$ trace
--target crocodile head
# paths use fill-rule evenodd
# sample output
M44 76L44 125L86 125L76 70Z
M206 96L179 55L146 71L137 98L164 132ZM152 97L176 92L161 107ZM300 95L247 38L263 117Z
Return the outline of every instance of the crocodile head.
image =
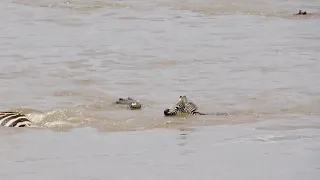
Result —
M127 106L128 108L133 110L136 109L141 109L142 105L139 101L135 100L130 97L126 98L120 98L114 103Z

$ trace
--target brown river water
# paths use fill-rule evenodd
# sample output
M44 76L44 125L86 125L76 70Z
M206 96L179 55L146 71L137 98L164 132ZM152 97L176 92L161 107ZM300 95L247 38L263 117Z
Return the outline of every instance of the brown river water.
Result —
M26 113L39 128L0 128L0 180L6 180L128 180L195 180L320 180L320 0L155 0L151 1L141 0L86 0L2 0L0 4L0 56L1 60L0 79L1 111L15 110ZM176 103L180 95L186 95L199 106L200 112L228 112L231 116L201 116L164 118L163 111ZM139 100L145 105L142 110L131 111L111 103L119 98L129 96ZM305 16L292 16L300 9L313 14Z

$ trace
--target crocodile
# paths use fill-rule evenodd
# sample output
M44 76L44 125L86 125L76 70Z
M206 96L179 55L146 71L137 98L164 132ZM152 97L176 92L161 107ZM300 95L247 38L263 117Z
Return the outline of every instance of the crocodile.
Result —
M128 98L120 98L114 103L117 104L123 105L132 110L142 109L140 108L142 108L142 104L137 100L134 99L130 97L126 97Z

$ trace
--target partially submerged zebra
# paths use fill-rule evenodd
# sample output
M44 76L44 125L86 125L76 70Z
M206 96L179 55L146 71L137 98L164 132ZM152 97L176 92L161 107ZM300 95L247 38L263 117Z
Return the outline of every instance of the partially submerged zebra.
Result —
M10 127L29 127L33 124L32 123L25 115L18 112L0 112L0 124L1 126Z
M190 102L186 96L181 96L180 95L179 100L175 106L173 108L164 110L164 115L167 116L176 116L185 114L190 115L218 115L227 116L231 114L229 113L204 113L197 111L198 109L197 105L191 101Z
M175 116L184 114L195 115L206 115L208 114L202 113L197 111L198 109L197 105L190 101L189 102L186 96L180 96L179 99L178 103L172 108L171 109L167 109L164 111L164 115L167 116Z

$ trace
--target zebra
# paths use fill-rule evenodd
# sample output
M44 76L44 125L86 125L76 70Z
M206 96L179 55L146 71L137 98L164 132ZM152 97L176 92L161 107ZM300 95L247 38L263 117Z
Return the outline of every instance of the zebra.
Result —
M32 122L26 117L27 116L18 112L15 112L9 111L7 112L0 112L0 125L6 127L30 127L32 124Z
M188 101L188 98L184 95L185 96L180 96L179 99L178 103L171 109L168 109L164 110L164 115L167 116L176 116L184 114L193 115L220 115L227 116L231 114L229 113L203 113L196 110L198 110L198 106L194 103L192 101Z
M302 12L302 10L299 10L299 12L293 15L307 15L307 12L306 11ZM308 12L308 14L309 14L309 13Z
M197 105L191 101L189 102L186 96L180 96L179 99L178 103L171 109L165 109L164 111L164 115L167 116L175 116L183 114L196 115L206 115L208 114L202 113L197 111L198 109Z

